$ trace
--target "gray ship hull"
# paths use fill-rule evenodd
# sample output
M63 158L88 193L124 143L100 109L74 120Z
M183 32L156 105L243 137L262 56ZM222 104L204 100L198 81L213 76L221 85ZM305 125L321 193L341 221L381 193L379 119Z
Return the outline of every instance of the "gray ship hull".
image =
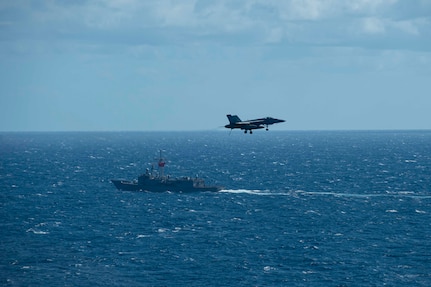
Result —
M132 181L117 179L112 179L111 181L115 186L118 190L127 191L137 191L160 192L188 192L205 191L216 192L222 190L222 187L218 186L206 186L203 180L198 178L194 178L194 179L186 177L182 178L171 179L167 177L160 178L158 177L152 177L148 175L143 175L138 178L138 180Z

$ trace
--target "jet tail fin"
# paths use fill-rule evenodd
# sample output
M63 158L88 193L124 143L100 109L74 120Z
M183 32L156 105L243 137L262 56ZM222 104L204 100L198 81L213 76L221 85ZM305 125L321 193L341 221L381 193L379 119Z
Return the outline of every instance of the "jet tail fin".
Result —
M234 124L238 122L241 122L241 120L237 115L233 115L229 114L227 116L229 120L230 124Z

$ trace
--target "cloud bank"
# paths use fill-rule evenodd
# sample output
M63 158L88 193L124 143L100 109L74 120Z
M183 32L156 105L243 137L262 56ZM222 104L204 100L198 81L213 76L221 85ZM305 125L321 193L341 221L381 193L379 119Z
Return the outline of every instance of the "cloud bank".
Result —
M193 0L177 1L166 0L150 1L126 0L107 0L103 1L45 1L41 2L25 1L12 2L1 7L3 18L1 22L3 41L10 42L31 40L44 42L75 41L88 45L107 44L111 43L129 45L202 45L208 43L233 46L250 45L323 45L372 47L379 46L384 49L398 49L429 50L431 35L431 3L427 1L365 0L344 1L340 0L298 0L278 1L274 0L226 1Z

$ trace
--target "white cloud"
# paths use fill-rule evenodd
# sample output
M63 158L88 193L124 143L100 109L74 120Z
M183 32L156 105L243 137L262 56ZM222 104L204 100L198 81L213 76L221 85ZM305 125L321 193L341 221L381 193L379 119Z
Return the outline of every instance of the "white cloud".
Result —
M348 11L369 14L379 14L385 9L397 3L399 1L397 0L360 0L344 1L340 0L338 4L344 3L345 7Z
M152 7L147 7L153 10L154 14L161 25L166 26L171 26L188 27L196 25L196 16L194 12L195 1L177 1L164 0L156 2L158 3Z
M393 26L401 31L411 35L419 35L420 33L419 28L421 25L422 20L414 20L412 21L409 20L405 21L401 21L393 22L392 24Z
M283 5L276 2L271 3L280 10L280 15L282 19L290 21L295 20L315 20L326 17L331 7L330 2L333 2L330 0L323 1L307 0L292 0L287 2Z
M265 40L266 43L278 43L282 41L283 39L284 34L284 30L280 27L276 27L278 28L273 28L268 31L267 36Z
M376 34L381 34L385 33L386 30L384 20L378 18L372 17L368 17L370 18L364 18L362 22L363 22L362 25L363 30L365 33Z

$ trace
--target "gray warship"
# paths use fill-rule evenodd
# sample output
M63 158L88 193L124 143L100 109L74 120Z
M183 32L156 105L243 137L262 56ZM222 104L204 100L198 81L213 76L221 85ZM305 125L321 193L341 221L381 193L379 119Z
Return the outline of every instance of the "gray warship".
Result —
M158 170L155 174L153 166L151 171L147 168L145 173L139 176L137 180L110 179L118 190L125 191L137 191L160 192L182 192L184 193L189 192L204 191L217 192L224 188L220 186L207 186L202 178L194 177L195 178L187 177L171 178L170 176L164 174L164 168L166 164L162 156L162 151L160 151L160 156L157 164Z

